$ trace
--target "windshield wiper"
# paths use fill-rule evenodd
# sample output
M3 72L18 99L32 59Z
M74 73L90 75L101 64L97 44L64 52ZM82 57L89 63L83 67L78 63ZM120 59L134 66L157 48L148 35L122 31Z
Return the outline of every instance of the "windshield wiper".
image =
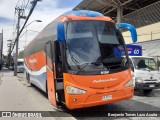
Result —
M73 57L74 56L70 54L71 58L71 59L78 69L80 70L82 68L79 66L79 62Z
M102 60L102 56L101 56L95 61L97 62L91 62L91 64L98 65L102 65L103 64Z
M77 71L77 74L86 68L88 65L93 64L98 66L104 64L102 62L98 61L97 62L85 63L86 65Z
M104 64L100 61L95 61L97 62L92 62L91 64L97 65L101 65Z
M78 70L77 73L77 74L86 68L90 63L85 63L86 65Z

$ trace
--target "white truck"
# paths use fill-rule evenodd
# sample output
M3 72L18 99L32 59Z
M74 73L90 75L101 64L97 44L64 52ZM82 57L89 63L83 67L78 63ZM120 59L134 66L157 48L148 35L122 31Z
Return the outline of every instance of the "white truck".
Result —
M18 59L17 62L17 72L24 72L24 59ZM9 66L9 70L14 70L14 65L13 64Z
M17 62L17 72L24 72L24 59L18 59Z
M159 89L160 87L160 75L159 66L156 61L152 57L148 57L142 56L142 47L138 45L128 45L127 48L130 60L132 71L133 80L134 80L135 89L139 90L143 90L145 93L149 93L150 92L154 89Z

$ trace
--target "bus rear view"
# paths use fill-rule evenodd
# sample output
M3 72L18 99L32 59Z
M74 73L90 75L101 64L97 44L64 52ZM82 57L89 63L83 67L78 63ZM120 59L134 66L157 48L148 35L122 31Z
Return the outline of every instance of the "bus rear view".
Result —
M56 36L58 37L50 42L52 48L53 54L45 57L46 59L46 83L47 83L45 92L48 92L49 99L52 105L57 106L58 103L63 103L70 109L82 108L106 104L114 102L128 99L132 97L134 89L128 55L126 49L124 40L118 28L116 28L115 24L112 19L103 16L99 13L91 11L72 11L61 16L56 20L55 24L57 31ZM135 34L136 36L136 32L133 26L123 23L118 26L123 27L129 28L131 32L133 39L136 40ZM48 47L43 50L47 56L46 50L47 52ZM52 27L52 25L48 25L48 28ZM26 59L26 67L27 65L27 61ZM50 40L46 41L46 43ZM54 94L51 93L54 92Z

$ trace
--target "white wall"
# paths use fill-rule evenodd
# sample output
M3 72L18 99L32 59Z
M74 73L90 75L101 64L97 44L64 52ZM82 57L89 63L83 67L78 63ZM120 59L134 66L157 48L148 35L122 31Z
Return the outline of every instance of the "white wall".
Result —
M152 40L159 39L160 39L160 22L153 24L143 27L137 29L138 39L137 43L138 42L148 41L152 39ZM123 35L126 43L132 43L131 36L130 38L130 33L128 30L127 32L123 32Z

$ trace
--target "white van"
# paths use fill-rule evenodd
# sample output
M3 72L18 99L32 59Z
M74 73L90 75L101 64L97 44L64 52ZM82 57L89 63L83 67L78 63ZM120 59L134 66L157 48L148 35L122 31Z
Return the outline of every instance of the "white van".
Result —
M138 45L134 45L128 44L126 46L130 60L132 70L132 74L134 82L135 89L140 90L142 90L147 93L151 92L153 89L157 89L160 88L160 73L159 68L157 63L154 59L153 57L143 56L142 55L142 46Z
M160 88L160 72L158 68L158 66L155 60L153 60L155 59L151 57L137 56L131 56L129 57L131 61L130 60L131 66L133 73L132 73L135 86L135 89L142 90L145 92L150 92L154 89L156 89Z
M24 72L24 59L18 59L17 62L17 72Z

